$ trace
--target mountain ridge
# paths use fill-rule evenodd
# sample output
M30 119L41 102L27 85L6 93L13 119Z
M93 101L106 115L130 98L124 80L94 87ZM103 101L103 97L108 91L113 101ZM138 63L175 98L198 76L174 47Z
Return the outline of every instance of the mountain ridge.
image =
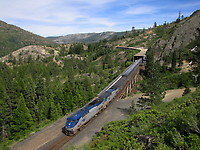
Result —
M55 44L54 42L48 39L38 35L32 33L14 25L12 25L0 20L0 56L4 56L16 50L25 46L32 45L48 45Z
M64 36L60 36L56 37L57 36L51 37L46 37L51 40L52 40L57 43L60 44L77 43L77 42L84 43L90 43L99 42L101 40L108 39L108 40L113 38L117 36L118 38L118 36L122 36L126 33L124 32L118 32L106 31L108 32L92 33L85 33L69 34Z

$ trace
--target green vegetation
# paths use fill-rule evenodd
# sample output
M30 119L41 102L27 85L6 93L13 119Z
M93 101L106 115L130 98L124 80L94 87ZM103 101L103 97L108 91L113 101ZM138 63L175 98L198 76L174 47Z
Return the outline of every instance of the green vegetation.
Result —
M7 66L5 63L0 63L0 124L1 138L0 149L6 149L8 142L17 141L30 134L31 132L36 131L42 126L56 120L60 117L65 115L84 105L93 98L106 86L125 69L128 65L132 63L134 52L130 51L122 52L121 50L109 48L106 47L106 41L87 45L80 44L74 44L68 49L63 45L55 47L54 48L59 50L59 55L56 56L56 61L62 63L58 64L53 61L53 57L51 56L47 58L42 58L34 60L30 57L18 61L13 57L8 60L12 65L12 67ZM83 47L87 47L84 51ZM119 54L123 53L123 57Z
M193 52L189 52L191 57L187 58L192 61L197 66L192 72L180 72L180 70L176 64L179 61L175 51L170 59L171 66L161 65L159 60L154 60L154 51L150 48L147 53L147 59L146 70L142 72L144 80L141 83L141 91L147 94L151 98L146 100L142 98L141 103L151 106L151 110L142 110L136 111L133 105L131 108L134 114L131 113L128 119L121 121L117 121L111 122L104 126L102 130L95 136L91 143L85 146L84 149L157 149L192 149L197 150L200 146L200 95L199 80L200 74L199 67L200 63L199 52L199 45L197 40L195 43L196 47ZM161 101L165 93L164 91L170 89L182 88L186 87L182 98L176 98L174 101L167 103ZM191 86L198 86L197 91L191 94L189 88Z
M163 103L154 106L151 110L145 111L140 111L130 116L127 120L108 123L106 126L104 126L101 132L99 132L93 140L86 148L91 149L199 149L200 145L200 137L199 139L200 131L199 127L200 121L200 88L193 94L191 94L179 99L177 99L170 103Z
M156 26L158 27L154 28L154 30L157 36L158 36L157 39L160 38L162 38L164 40L168 40L172 35L176 28L177 27L173 26L162 25L160 26Z
M121 36L115 36L111 39L89 44L77 43L69 45L51 45L52 49L49 50L51 56L46 58L39 57L35 60L31 55L27 58L22 56L18 59L10 54L9 59L4 63L0 63L0 132L1 136L0 143L0 149L8 149L10 144L14 142L22 139L46 125L84 105L93 98L128 66L132 63L132 58L136 51L122 50L112 48L117 45L134 46L145 46L150 47L147 56L146 70L142 72L143 79L140 83L140 90L151 98L144 101L145 105L151 105L151 110L137 111L133 108L132 113L127 120L108 123L102 131L98 133L92 142L85 149L198 149L200 146L200 131L199 127L200 121L200 90L198 87L196 92L191 95L189 87L194 86L199 87L200 79L200 35L200 29L197 28L198 33L195 41L191 42L187 47L177 49L173 49L173 51L163 52L161 58L154 59L155 55L158 51L152 47L160 41L167 41L172 35L176 29L179 21L168 25L166 24L159 26L155 22L153 30L133 30ZM0 21L0 56L3 56L17 49L28 45L37 44L53 44L42 37L39 37L20 29ZM165 103L161 102L166 90L171 89L182 88L185 87L184 97L169 103ZM183 64L183 59L193 63L192 71L188 72L181 72L179 67ZM164 50L166 43L159 47L157 49ZM192 52L188 50L196 47Z

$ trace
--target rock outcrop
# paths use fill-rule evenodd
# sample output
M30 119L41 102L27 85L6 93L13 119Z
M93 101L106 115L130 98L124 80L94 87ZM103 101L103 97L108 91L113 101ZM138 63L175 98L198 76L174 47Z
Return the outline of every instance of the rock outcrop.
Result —
M190 17L185 18L178 23L174 23L167 25L166 25L165 29L169 31L167 37L168 38L159 38L154 45L154 49L158 52L160 52L166 54L171 52L172 51L177 50L181 50L181 49L186 47L189 44L196 39L197 36L199 36L200 26L200 10L196 10Z

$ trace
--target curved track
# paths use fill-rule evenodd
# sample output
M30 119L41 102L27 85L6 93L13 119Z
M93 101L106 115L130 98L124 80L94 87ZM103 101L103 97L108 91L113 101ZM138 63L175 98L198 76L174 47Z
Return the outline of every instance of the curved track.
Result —
M56 122L51 125L42 131L40 135L40 133L37 133L28 139L27 138L27 142L21 142L12 148L12 149L21 150L28 148L26 147L32 147L27 149L31 150L36 150L34 149L44 150L49 149L47 150L59 149L63 145L68 142L74 137L72 136L66 136L63 134L61 134L61 130L63 126L66 123L63 123L67 120L63 118L59 120L58 120L56 125ZM138 72L139 70L135 68L135 64L139 67L139 63L141 63L141 60L137 60L139 61L133 64L125 70L126 76L123 76L123 78L127 80L127 79L130 80L130 75L133 79L132 75L133 76L135 77L135 72ZM121 97L121 95L123 95L126 90L125 87L129 87L128 83L126 80L125 84L120 85L121 83L122 82L116 83L120 87L117 87L121 90L112 101L113 102L111 103L116 102L117 97ZM88 124L86 126L91 123L94 119L93 117ZM114 113L107 117L114 116L112 115L115 114L118 119L118 116ZM112 121L112 117L106 121ZM43 135L38 137L36 136L41 135L41 134ZM121 87L125 86L124 88ZM76 135L79 134L78 132ZM102 113L99 114L102 115Z
M59 149L68 142L75 136L78 136L79 133L91 123L94 121L97 116L95 117L94 117L86 124L73 136L67 136L63 134L51 141L45 144L39 148L37 149L40 150L57 150ZM106 109L102 110L103 111Z

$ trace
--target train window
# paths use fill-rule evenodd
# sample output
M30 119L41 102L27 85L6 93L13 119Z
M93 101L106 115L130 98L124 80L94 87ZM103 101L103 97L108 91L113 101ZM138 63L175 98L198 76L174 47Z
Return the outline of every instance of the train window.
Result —
M75 120L66 120L69 122L77 122L79 119Z
M86 111L87 109L86 108L82 108L81 111Z
M74 122L76 120L66 120L69 122Z

